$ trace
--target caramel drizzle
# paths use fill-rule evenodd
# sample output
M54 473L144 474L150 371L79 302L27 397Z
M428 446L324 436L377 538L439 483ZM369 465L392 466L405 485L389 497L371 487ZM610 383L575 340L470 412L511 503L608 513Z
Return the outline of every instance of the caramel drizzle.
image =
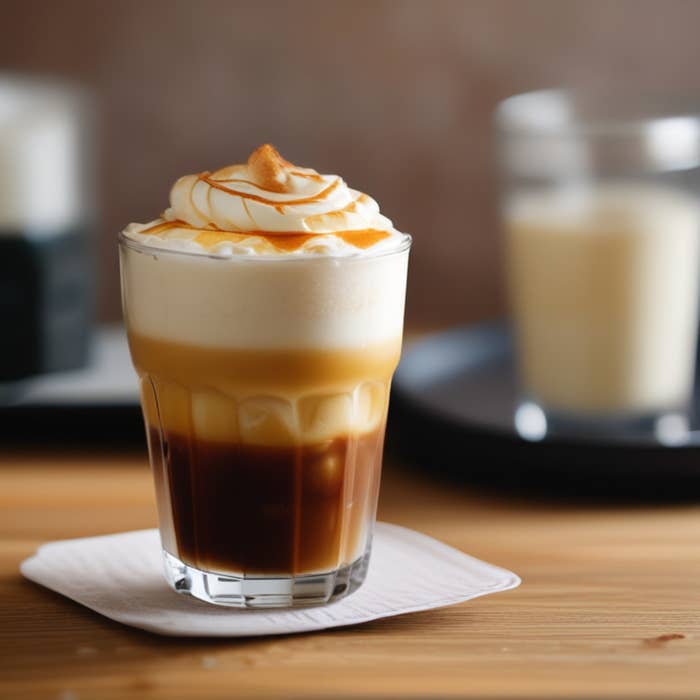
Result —
M142 234L155 235L173 228L193 228L188 225L183 226L180 221L164 221L144 230L139 232Z
M162 222L140 232L147 235L155 235L176 228L182 228L198 232L198 235L192 240L205 248L209 248L221 242L228 241L236 243L253 236L262 238L272 244L276 249L287 252L292 252L299 249L308 241L315 237L322 235L335 235L347 243L359 249L367 249L391 235L389 232L373 229L356 230L320 233L278 232L254 231L242 233L222 231L213 224L209 224L210 228L201 228L192 226L184 222L177 220Z
M390 232L373 229L366 229L364 230L343 231L332 234L340 238L351 245L360 249L367 249L384 239L390 236Z
M204 172L198 175L198 181L203 181L211 187L222 191L230 195L240 196L241 198L253 200L261 203L271 205L277 208L294 205L314 203L326 198L340 184L341 179L337 178L327 187L315 195L308 197L300 198L292 200L278 201L249 193L245 193L225 186L221 183L240 182L244 182L256 187L260 187L252 182L236 178L219 180L212 179L210 172Z
M220 183L228 183L239 182L251 185L259 189L265 189L255 182L242 178L218 178L216 179L212 177L211 180ZM308 173L295 170L291 170L290 174L298 177L312 180L316 182L323 182L323 176L317 173ZM205 172L200 175L210 176L211 172Z
M323 176L317 173L308 173L292 170L289 174L303 178L310 179L319 182L323 181Z

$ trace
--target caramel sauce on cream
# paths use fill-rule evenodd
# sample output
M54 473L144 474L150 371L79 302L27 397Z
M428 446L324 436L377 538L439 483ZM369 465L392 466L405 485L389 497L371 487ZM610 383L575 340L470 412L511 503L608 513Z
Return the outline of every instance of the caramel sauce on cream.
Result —
M380 230L370 229L365 230L338 232L334 234L349 244L362 250L369 248L390 235L388 232Z
M238 243L252 236L263 238L280 251L291 252L298 250L309 240L320 235L335 235L350 245L363 250L369 248L390 235L387 231L370 229L332 232L328 234L292 232L269 232L261 231L237 232L221 231L215 227L211 229L205 229L194 227L182 221L165 221L139 232L145 235L156 235L177 228L198 232L193 241L207 249L223 242L229 242Z
M238 182L254 185L260 187L259 183L251 182L250 180L238 179L217 180L212 177L210 172L205 172L198 175L198 180L203 181L211 187L222 191L228 194L243 198L278 207L315 203L325 199L331 192L337 188L341 181L340 178L335 179L330 185L313 196L287 200L282 202L250 193L244 192L225 185Z
M390 220L380 214L378 204L369 196L349 188L340 176L321 175L312 169L296 166L286 160L269 144L263 144L252 153L245 164L230 165L214 170L183 176L176 181L171 190L170 207L163 212L160 219L143 228L135 224L128 233L152 235L167 234L161 240L171 237L190 240L206 251L222 243L238 244L247 239L245 246L262 246L262 252L292 253L296 251L333 255L338 247L344 255L354 248L363 251L392 236L400 237Z
M327 187L311 196L287 200L282 202L239 190L229 186L238 183L251 185L263 190L275 193L288 193L292 191L291 176L299 176L322 183L323 178L316 173L305 173L295 169L294 165L281 157L274 147L265 143L253 152L247 162L249 178L226 177L227 169L213 173L206 171L200 174L197 179L204 182L210 186L231 195L273 206L281 212L284 206L314 203L321 201L337 188L341 181L338 177ZM225 176L216 178L217 174Z

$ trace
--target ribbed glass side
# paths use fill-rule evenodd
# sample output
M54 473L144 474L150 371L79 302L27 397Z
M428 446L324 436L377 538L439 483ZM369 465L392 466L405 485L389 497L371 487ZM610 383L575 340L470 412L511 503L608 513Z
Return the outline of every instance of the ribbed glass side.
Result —
M159 378L142 375L142 399L149 439L149 449L155 482L163 548L189 566L207 571L244 576L275 575L292 576L331 571L349 565L364 555L370 545L378 495L389 384L389 380L360 383L349 391L289 397L257 396L235 397L210 389L190 389Z

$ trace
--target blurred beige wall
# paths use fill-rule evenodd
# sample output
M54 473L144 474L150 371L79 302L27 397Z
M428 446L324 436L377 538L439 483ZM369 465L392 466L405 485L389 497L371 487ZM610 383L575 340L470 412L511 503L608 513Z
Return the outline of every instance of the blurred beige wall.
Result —
M288 159L323 171L341 173L351 185L374 195L398 227L415 235L408 301L408 323L430 326L492 317L504 313L490 119L496 101L512 93L544 86L604 84L628 89L694 93L700 91L700 1L544 0L333 2L267 2L142 0L116 1L3 0L0 70L39 72L79 80L94 89L100 113L100 258L102 318L120 316L115 234L126 222L150 220L165 207L170 183L178 176L241 160L262 141L274 142Z

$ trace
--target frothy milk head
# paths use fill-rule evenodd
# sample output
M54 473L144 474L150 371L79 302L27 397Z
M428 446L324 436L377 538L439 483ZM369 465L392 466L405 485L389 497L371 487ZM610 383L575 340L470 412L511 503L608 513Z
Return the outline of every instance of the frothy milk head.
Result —
M246 163L182 177L171 187L170 205L158 219L146 224L130 224L123 233L122 268L125 309L130 330L155 338L210 347L253 348L361 348L401 338L409 236L396 230L373 198L348 186L339 175L326 175L288 162L268 143L253 151Z

